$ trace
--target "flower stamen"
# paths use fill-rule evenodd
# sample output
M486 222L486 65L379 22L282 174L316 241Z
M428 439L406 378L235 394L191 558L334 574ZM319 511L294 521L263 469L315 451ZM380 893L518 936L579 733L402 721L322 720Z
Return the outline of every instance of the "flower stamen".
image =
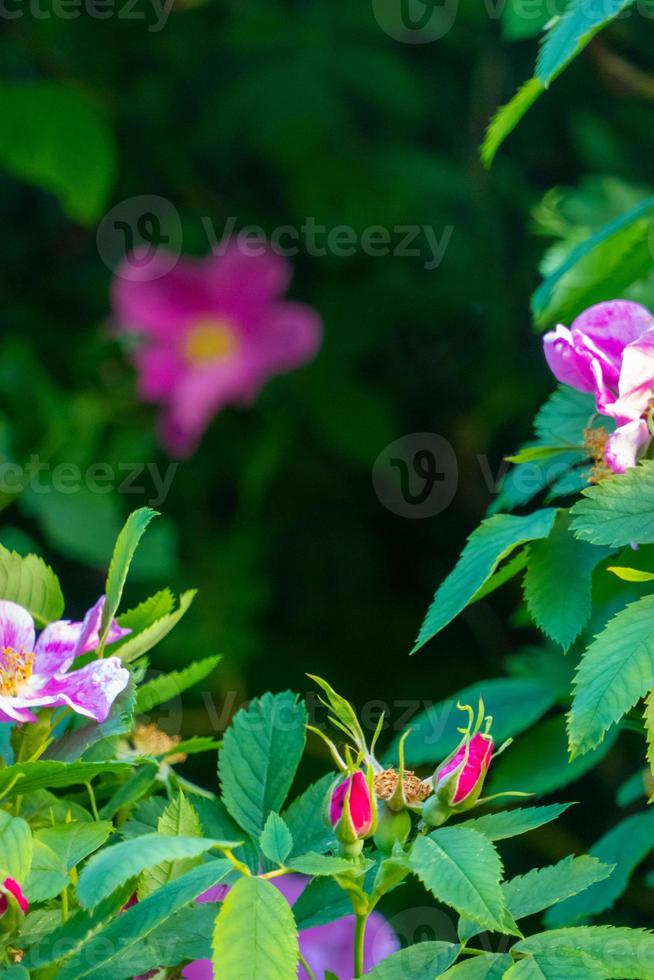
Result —
M0 696L16 697L21 689L32 677L34 663L34 653L23 650L17 651L10 647L3 647L0 652Z

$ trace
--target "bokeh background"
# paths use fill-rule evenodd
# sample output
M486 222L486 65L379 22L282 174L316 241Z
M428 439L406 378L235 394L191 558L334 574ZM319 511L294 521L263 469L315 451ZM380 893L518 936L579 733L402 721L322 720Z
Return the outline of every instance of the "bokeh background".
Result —
M61 17L62 7L15 5L21 16L3 17L0 159L2 342L0 358L0 446L4 460L25 462L33 453L50 462L153 463L165 470L170 461L157 442L154 408L137 402L130 359L111 331L111 270L98 246L98 228L108 210L139 195L163 196L181 217L181 250L198 256L208 253L207 220L219 232L231 216L244 225L301 227L309 217L327 228L414 225L452 231L442 262L432 270L423 236L420 256L309 255L299 247L291 296L314 307L324 319L324 346L313 364L270 382L251 409L227 409L215 419L195 456L181 463L129 581L129 598L135 602L164 585L201 588L192 611L157 651L152 666L169 669L200 655L223 654L210 694L218 711L230 691L237 703L268 688L306 690L305 671L321 674L359 704L372 698L438 700L476 680L500 675L504 658L536 636L514 614L520 587L509 588L476 605L412 660L408 652L435 586L454 563L466 536L493 503L488 474L496 474L504 455L530 436L532 415L553 387L529 315L529 296L539 281L539 263L554 240L559 251L648 191L654 138L647 99L607 61L607 49L628 54L636 68L646 62L647 34L632 20L619 21L570 68L520 125L487 172L477 151L490 117L532 70L538 24L523 24L512 0L500 6L460 0L450 31L432 43L405 44L385 31L368 0L343 5L329 0L179 0L162 25L155 8L141 0L127 13L118 3L110 16ZM145 493L4 493L0 541L20 551L35 549L57 568L73 615L83 610L101 591L112 542L126 514L154 497L147 481ZM395 512L381 500L371 480L375 461L398 438L421 432L438 433L454 447L458 468L457 492L444 512L418 520ZM213 730L206 700L196 691L186 696L183 735ZM66 90L70 99L39 100L36 84ZM63 157L56 131L67 134Z

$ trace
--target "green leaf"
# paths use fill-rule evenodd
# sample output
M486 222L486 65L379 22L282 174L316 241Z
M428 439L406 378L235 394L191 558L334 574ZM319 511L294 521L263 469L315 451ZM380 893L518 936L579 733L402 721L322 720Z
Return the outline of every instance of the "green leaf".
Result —
M113 977L111 962L132 950L173 914L223 879L232 869L232 865L223 859L206 863L166 886L150 897L117 915L116 906L108 899L90 912L82 910L28 952L25 962L30 969L58 963L57 980L78 980L91 976ZM128 896L124 891L120 898L122 905Z
M504 977L506 970L512 966L514 960L507 954L497 954L487 953L482 955L469 958L456 965L442 975L442 980L500 980Z
M450 906L485 929L506 933L515 934L516 927L509 913L500 884L503 873L501 860L493 845L486 837L468 828L456 827L445 827L415 841L409 859L411 868L436 899Z
M566 811L573 804L567 803L516 809L487 814L469 820L457 825L477 831L493 841L503 840L529 832L556 819Z
M173 837L202 838L202 831L198 814L180 790L178 795L168 803L157 823L157 833L162 836ZM138 890L138 899L142 900L150 894L189 871L202 860L201 854L177 860L167 860L145 870L139 879Z
M44 902L56 897L70 884L70 877L65 863L56 851L39 839L34 839L32 863L29 875L24 886L24 892L29 903Z
M175 603L174 595L168 587L159 591L132 609L126 611L117 617L120 626L131 630L133 634L138 633L150 626L159 619L173 611Z
M460 947L456 944L439 941L418 943L400 950L385 959L372 970L364 975L372 980L431 980L441 974L456 960Z
M267 817L271 811L280 812L291 786L304 749L306 714L305 707L293 693L286 692L275 695L268 693L259 699L254 699L236 714L226 732L219 758L219 772L224 802L232 817L254 838L258 838L264 828Z
M588 889L595 883L605 881L611 874L615 865L602 863L595 857L584 855L578 857L568 856L555 865L533 869L525 875L513 878L502 885L507 905L512 915L517 919L532 915Z
M178 608L174 612L162 617L133 637L128 637L116 650L117 655L126 663L132 662L145 654L162 640L177 624L188 610L196 595L197 590L188 590L180 595Z
M299 951L296 926L291 909L282 894L269 882L256 877L244 877L237 882L227 896L217 917L213 945L213 963L222 980L245 980L250 977L259 980L296 980Z
M28 610L38 624L44 626L53 621L60 619L64 610L64 600L58 580L54 572L38 556L31 554L24 557L0 545L0 598L12 601Z
M293 905L293 911L299 931L335 921L352 913L352 905L349 896L332 877L315 877L306 887Z
M536 77L530 79L521 86L510 102L501 107L490 122L481 149L481 156L484 166L488 168L492 163L499 148L516 126L520 120L543 92L544 88Z
M405 742L406 757L410 765L435 764L448 756L460 742L461 712L456 708L457 702L478 705L479 697L483 697L487 712L495 719L493 732L498 744L522 732L545 714L557 700L557 694L551 687L537 679L513 678L498 678L477 683L434 705L410 720L410 733ZM399 741L399 735L384 756L389 765L396 763Z
M643 571L628 567L610 566L605 570L611 573L623 581L635 583L644 583L654 580L654 573Z
M129 774L132 768L129 764L114 762L76 762L72 764L55 761L38 761L30 763L22 763L0 769L0 795L5 801L18 795L22 795L42 789L61 788L83 784L92 780L100 774Z
M501 560L506 557L517 547L527 542L547 537L551 531L557 511L553 509L545 509L525 517L501 514L488 518L471 534L455 569L438 589L418 636L413 652L418 650L461 612L494 571Z
M553 25L545 36L537 61L536 78L546 88L568 64L590 41L599 31L631 4L634 0L606 0L590 5L584 0L570 0L568 7L562 17L556 19Z
M133 718L136 689L135 678L131 677L126 687L113 702L108 716L104 722L98 723L94 720L73 728L51 744L43 754L42 759L73 763L81 758L86 752L103 739L107 739L130 732L133 726Z
M611 980L641 980L654 975L654 934L641 929L617 928L609 926L591 926L547 931L531 936L517 943L513 948L513 953L521 953L539 957L551 955L559 957L563 952L582 953L588 955L606 970Z
M524 583L525 596L529 611L537 626L549 637L567 651L589 620L591 611L591 592L592 574L598 563L610 554L609 549L596 547L576 539L570 531L571 518L566 512L560 512L548 538L529 545L529 556Z
M185 691L207 677L215 668L222 658L218 655L199 660L180 670L161 675L141 685L138 691L136 703L136 713L147 713L157 706L179 696Z
M575 676L573 702L569 718L569 744L574 757L589 751L601 743L608 729L654 687L654 631L652 627L654 614L654 595L649 595L629 605L615 616L585 651Z
M293 837L284 819L273 811L268 816L260 838L260 848L267 859L276 864L283 865L293 848Z
M560 385L550 396L539 411L534 421L535 433L540 442L559 442L567 446L578 445L583 438L583 433L586 428L590 428L597 417L594 398L591 394L577 391L565 385ZM608 421L602 418L602 422Z
M515 464L519 464L547 459L558 455L563 452L570 452L570 446L559 446L533 445L524 447L516 453L511 455L505 456L506 460ZM583 447L575 447L582 451Z
M647 696L645 701L644 722L647 746L647 761L651 774L654 775L654 691L650 691Z
M141 872L166 860L190 858L200 855L215 847L229 849L239 846L240 842L220 841L190 837L166 837L152 834L119 843L96 854L88 863L80 874L77 891L79 902L82 907L92 908L125 882L138 876Z
M312 877L314 876L327 875L331 876L352 871L352 863L348 859L312 853L293 858L288 862L288 866L299 873Z
M113 831L113 825L107 821L97 822L79 822L59 824L36 831L35 839L44 844L55 853L67 871L71 870L92 853L102 846Z
M143 507L131 513L120 532L116 541L108 572L105 589L106 600L103 613L100 634L100 645L99 649L103 649L110 625L118 610L130 565L140 541L148 525L154 517L158 516L156 511L148 507Z
M0 139L0 164L19 179L28 181L56 195L68 216L89 227L100 217L104 209L113 179L115 167L115 152L112 137L98 105L79 89L49 82L31 82L18 84L3 84L0 88L0 114L4 122Z
M23 882L27 875L31 864L33 847L32 833L29 824L20 817L13 817L5 811L0 810L0 869L5 875L13 878L19 882Z
M586 489L583 493L585 497L573 506L571 513L574 519L572 529L578 539L597 545L606 545L612 548L633 544L645 544L654 542L654 461L646 460L625 472Z
M293 838L292 856L298 856L310 851L320 853L333 849L336 843L333 831L322 817L326 796L335 779L333 773L327 773L295 799L283 814L284 819Z
M611 907L626 888L633 870L654 847L654 812L648 811L629 816L615 826L589 849L589 853L601 861L615 866L611 874L576 898L572 898L551 909L546 916L546 923L549 928L575 924L585 918L602 913Z
M515 963L505 974L506 980L611 980L609 975L600 964L584 953L576 950L567 950L559 952L524 958Z
M492 766L487 791L489 795L517 790L544 796L573 782L599 763L614 743L617 730L595 751L569 762L565 718L561 715L557 715L538 724L514 743L508 751Z

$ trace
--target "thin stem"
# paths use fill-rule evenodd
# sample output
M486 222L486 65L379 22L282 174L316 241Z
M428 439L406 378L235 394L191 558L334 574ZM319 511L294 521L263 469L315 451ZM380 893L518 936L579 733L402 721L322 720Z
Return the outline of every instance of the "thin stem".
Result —
M358 978L362 976L364 971L364 957L366 928L368 919L368 911L364 915L357 914L355 921L354 948L354 978Z
M96 802L95 795L90 782L87 782L84 784L87 789L90 801L92 811L95 822L100 822L100 818Z
M62 893L61 902L61 907L62 923L66 923L68 919L69 910L68 901L68 889L69 888L65 887Z

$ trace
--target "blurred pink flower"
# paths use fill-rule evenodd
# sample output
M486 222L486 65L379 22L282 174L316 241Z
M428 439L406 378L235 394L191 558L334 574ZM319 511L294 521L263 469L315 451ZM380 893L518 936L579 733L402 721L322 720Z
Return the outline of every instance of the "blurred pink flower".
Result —
M327 924L299 931L299 943L302 954L317 978L324 976L326 971L331 971L341 980L352 980L354 953L354 916L348 916ZM379 913L373 912L369 919L366 933L364 967L366 972L372 970L374 966L399 949L399 941L388 922ZM271 880L291 905L295 903L309 882L309 878L297 874ZM198 960L183 968L182 975L185 980L214 980L214 971L210 960ZM223 885L206 893L200 901L224 900L226 890ZM307 980L307 974L303 967L298 965L298 979Z
M13 897L24 915L26 915L29 907L20 885L15 879L8 877L0 884L0 916L5 914L9 906L9 894Z
M607 465L615 472L622 472L636 463L649 443L651 436L645 417L650 413L654 396L654 316L641 305L630 301L614 300L592 306L575 319L570 329L561 325L544 336L544 352L548 363L557 380L578 390L595 394L597 412L616 420L618 425L607 441L604 455Z
M161 437L170 454L181 457L192 454L211 419L227 404L250 404L269 377L295 369L311 359L319 349L322 331L320 318L310 307L282 299L291 279L291 267L285 259L269 251L262 255L245 254L235 242L227 245L222 254L201 259L181 258L171 270L169 254L162 250L148 262L148 276L140 281L118 271L113 282L112 299L116 326L123 332L137 335L141 342L132 353L139 376L138 387L141 399L162 404Z
M8 600L0 600L0 722L33 722L37 720L31 709L46 706L67 706L77 713L100 722L105 720L116 697L127 685L130 674L117 656L92 661L78 670L69 670L77 656L95 650L100 642L99 631L105 600L103 596L87 613L82 623L65 620L50 623L36 639L34 623L29 612L21 606ZM131 631L120 628L114 620L110 627L108 643L114 642Z

